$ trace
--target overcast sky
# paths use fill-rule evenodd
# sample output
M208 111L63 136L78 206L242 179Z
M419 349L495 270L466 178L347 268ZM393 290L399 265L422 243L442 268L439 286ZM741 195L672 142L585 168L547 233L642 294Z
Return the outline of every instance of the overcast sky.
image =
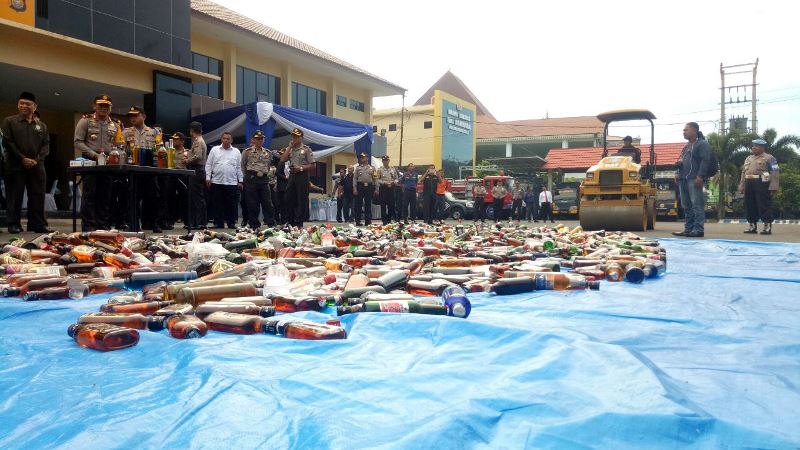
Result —
M409 0L395 3L360 0L338 2L297 0L287 3L242 0L215 1L408 89L406 105L414 103L448 68L461 78L499 121L587 115L618 108L648 108L657 115L656 142L682 142L681 130L685 121L698 121L705 133L717 130L719 119L720 62L728 65L759 61L758 69L759 131L772 126L781 134L800 134L800 60L795 49L799 34L796 28L800 2L776 1L590 1L528 2L494 0L490 2L447 2ZM640 126L612 128L613 134L631 134L649 141L649 129ZM400 107L400 96L374 99L375 108ZM728 85L752 83L751 75L730 76ZM730 110L735 114L750 114L750 102ZM744 101L745 92L740 89L738 97Z

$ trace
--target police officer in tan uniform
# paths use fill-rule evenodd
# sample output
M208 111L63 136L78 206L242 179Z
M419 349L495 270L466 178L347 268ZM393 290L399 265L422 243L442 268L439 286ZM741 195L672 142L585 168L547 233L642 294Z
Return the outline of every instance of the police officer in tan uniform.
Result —
M122 124L111 119L110 114L112 103L111 98L107 95L100 95L95 98L93 107L94 113L83 117L77 123L74 136L74 142L76 149L80 150L84 158L96 161L101 153L107 155L114 149L122 150L114 138L122 131ZM108 229L111 225L110 207L111 201L111 177L107 175L83 176L83 187L81 205L82 231L89 231L97 229Z
M166 206L161 200L158 178L153 176L139 178L140 205L135 205L139 210L143 229L152 229L154 233L162 233L161 222L163 222L161 215L166 213ZM141 149L149 149L149 158L155 158L157 148L162 142L161 133L156 129L145 125L146 115L140 107L131 106L127 114L131 126L125 129L125 135L128 146ZM148 160L145 164L154 165Z
M378 170L379 202L381 206L381 218L384 226L397 218L395 214L395 208L394 189L398 184L399 177L396 169L390 167L390 159L388 155L384 155L382 159L383 166Z
M765 152L767 142L762 139L752 140L752 154L746 158L742 168L739 186L739 192L744 193L749 227L744 233L753 234L758 233L757 224L759 218L765 224L761 234L767 235L772 233L773 214L772 209L772 194L779 188L779 166L775 157Z
M284 150L279 160L284 163L284 170L288 173L288 177L284 201L288 203L286 207L287 217L284 221L294 226L302 227L303 222L309 218L309 172L316 170L316 163L311 148L303 144L303 131L296 127L291 133L292 139L289 145Z
M375 179L377 174L373 167L368 164L368 157L366 153L359 154L359 164L355 167L353 179L353 193L355 197L354 214L357 227L361 225L360 221L363 213L364 221L364 225L371 225L371 219L372 200L375 189Z
M269 177L272 166L272 155L269 150L263 147L264 135L261 130L257 130L252 137L252 146L243 151L241 166L244 172L244 195L248 206L247 210L248 214L247 223L254 230L260 228L259 215L263 214L265 223L270 227L274 225L274 211L271 199L269 185Z

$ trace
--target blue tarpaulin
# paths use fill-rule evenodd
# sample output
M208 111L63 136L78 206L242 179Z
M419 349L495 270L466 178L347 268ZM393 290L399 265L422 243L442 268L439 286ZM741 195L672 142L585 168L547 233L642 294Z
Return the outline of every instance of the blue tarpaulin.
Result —
M105 296L80 301L28 302L0 299L0 448L408 448L612 448L719 447L797 448L800 444L800 301L800 245L711 240L699 241L664 240L670 262L667 276L641 285L603 282L600 292L544 292L506 297L477 294L468 320L436 316L360 314L342 317L350 337L343 341L295 341L267 335L242 336L212 332L202 339L179 341L166 334L142 331L139 345L107 354L77 347L65 330L82 313L97 311ZM325 320L328 314L303 313L304 317Z

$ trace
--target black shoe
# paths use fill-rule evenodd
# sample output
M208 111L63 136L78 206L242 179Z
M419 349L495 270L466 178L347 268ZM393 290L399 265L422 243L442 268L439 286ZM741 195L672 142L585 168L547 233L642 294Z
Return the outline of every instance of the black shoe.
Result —
M743 233L748 234L757 234L758 232L757 226L756 225L752 225L750 228L744 231L743 232Z
M704 237L704 232L697 231L693 231L685 235L688 237Z
M690 232L682 231L678 232L672 232L672 235L681 237L685 236L689 236Z
M19 234L23 232L23 230L21 226L9 226L8 228L8 232L12 234Z
M765 224L764 229L762 230L760 234L765 235L770 235L772 234L771 227L771 223L767 223L769 224Z

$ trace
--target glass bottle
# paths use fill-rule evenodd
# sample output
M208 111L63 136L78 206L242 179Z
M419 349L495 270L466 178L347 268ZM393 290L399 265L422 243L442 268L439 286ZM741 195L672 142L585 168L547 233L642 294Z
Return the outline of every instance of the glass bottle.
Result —
M140 289L146 285L161 281L189 281L197 278L197 273L194 271L188 271L184 272L136 272L131 274L126 284L129 289Z
M606 278L608 281L615 282L622 281L625 277L625 273L623 268L619 264L615 263L609 263L605 265L604 269L606 273Z
M666 272L666 264L662 261L655 260L649 262L645 264L643 270L647 278L656 278L662 275Z
M116 325L122 327L145 330L156 331L162 330L164 326L163 317L147 316L137 313L123 313L95 312L81 315L78 320L78 324L91 323L103 323Z
M87 324L73 324L68 327L68 335L74 339L81 347L89 348L102 351L109 351L122 349L134 346L138 343L139 338L139 334L137 330L103 323L91 323Z
M399 301L368 301L362 304L350 306L343 306L337 307L337 315L342 315L361 312L407 313L438 315L448 315L448 308L443 304L430 304L422 303L415 301L401 300Z
M444 289L449 286L454 285L446 280L436 279L429 281L411 280L410 279L406 285L406 289L408 293L416 296L440 296Z
M79 234L80 239L84 241L95 242L103 242L117 246L121 246L124 242L126 238L121 232L102 230L95 230L97 231L85 232Z
M72 298L70 295L71 288L67 286L61 286L57 287L47 288L35 291L29 291L22 297L24 301L55 300L64 300ZM87 289L84 293L88 293Z
M490 263L485 258L465 257L466 258L461 258L443 259L436 261L436 265L440 267L464 267L485 265Z
M162 308L153 313L153 316L158 316L163 318L178 315L189 315L193 314L194 310L192 305L180 303L175 303Z
M125 289L125 279L114 278L112 279L88 280L81 283L87 287L90 294L113 292ZM80 282L77 280L72 280L75 282Z
M277 312L290 313L301 311L321 311L326 305L326 300L314 297L299 298L295 298L276 295L271 295L268 297L272 301L272 305Z
M223 298L218 301L221 303L251 303L257 306L272 306L272 299L262 296L248 296L246 297L231 297Z
M375 285L383 287L386 292L405 285L409 281L409 277L408 273L402 270L391 270L391 271L369 282L368 285Z
M143 297L141 293L134 291L125 291L127 292L118 293L111 296L106 302L111 305L116 304L139 303L143 303Z
M637 284L642 282L646 276L642 268L635 265L629 265L625 270L624 279L629 282Z
M492 287L492 291L499 295L509 295L537 290L575 290L590 289L595 290L599 289L599 282L593 281L587 281L583 276L579 276L562 273L540 273L533 277L511 278L504 278L497 281Z
M138 313L146 315L151 315L160 309L173 303L168 301L152 301L154 302L115 304L111 305L107 304L100 305L100 311L103 312L126 313Z
M164 292L165 299L174 299L181 290L188 287L199 287L232 284L241 283L242 279L237 276L229 277L203 281L197 280L185 283L176 283L167 285Z
M191 315L176 315L168 317L165 321L165 325L172 337L179 339L186 339L199 338L205 336L208 330L208 325L200 319Z
M204 321L210 330L241 334L253 334L263 332L263 323L264 319L255 315L248 315L226 312L215 312L205 317Z
M181 290L175 297L178 302L191 304L195 307L205 302L216 301L226 297L236 297L255 296L258 291L252 283L246 282L244 283L199 287L188 287Z
M253 304L224 302L210 302L199 305L194 314L201 319L215 312L221 311L249 315L256 315L264 318L274 316L276 311L274 307L269 306L265 307L260 307Z
M62 277L53 277L49 278L33 279L22 285L17 287L15 286L9 286L0 290L0 295L3 297L18 297L23 295L30 291L36 291L45 288L57 287L66 285L70 278Z
M271 319L263 321L264 325L264 332L268 334L281 335L290 339L313 340L323 340L346 339L346 331L340 326L325 324L304 320L290 320Z

